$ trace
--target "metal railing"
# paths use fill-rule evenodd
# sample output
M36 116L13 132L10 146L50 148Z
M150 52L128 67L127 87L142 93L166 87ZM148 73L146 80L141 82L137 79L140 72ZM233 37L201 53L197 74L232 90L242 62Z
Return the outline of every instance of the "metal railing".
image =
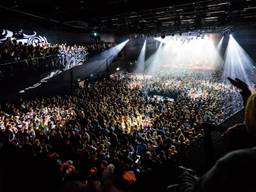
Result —
M23 59L15 58L11 61L6 60L5 62L0 64L0 80L16 77L25 76L28 74L42 74L50 72L57 69L62 70L66 70L71 68L74 66L84 63L87 59L88 52L75 52L71 54L66 53L62 53L44 56L40 57L36 57Z

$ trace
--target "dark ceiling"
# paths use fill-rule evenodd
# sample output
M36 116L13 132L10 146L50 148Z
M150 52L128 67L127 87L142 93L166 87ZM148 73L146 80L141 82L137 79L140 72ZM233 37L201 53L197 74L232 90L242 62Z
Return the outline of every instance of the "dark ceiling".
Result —
M31 14L32 17L40 16L40 19L47 19L73 27L88 31L97 30L95 31L115 32L138 33L153 33L161 31L166 31L166 32L202 29L213 30L217 30L224 27L232 25L252 23L256 21L256 0L206 0L202 1L196 0L74 0L70 1L64 0L1 0L0 5L0 10L3 9L10 11L22 11L22 14Z

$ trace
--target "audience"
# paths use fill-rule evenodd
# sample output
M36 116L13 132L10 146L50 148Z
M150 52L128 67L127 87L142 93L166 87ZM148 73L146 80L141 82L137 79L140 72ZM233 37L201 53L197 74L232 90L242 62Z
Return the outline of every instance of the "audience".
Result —
M0 45L0 79L3 79L7 77L11 77L19 75L24 76L26 72L32 72L45 73L43 72L59 69L68 68L75 64L73 62L83 62L87 59L87 55L91 56L113 46L113 43L99 42L88 42L83 45L72 45L74 46L63 44L54 44L52 45L48 43L28 44L23 44L14 40L9 39Z
M111 191L119 189L132 190L134 185L144 176L151 172L157 167L169 162L176 162L177 157L181 161L182 153L193 143L203 137L204 133L201 125L205 120L218 124L242 108L242 100L236 90L217 81L186 74L187 79L172 77L148 77L146 80L137 75L127 74L120 75L112 75L110 79L99 80L93 83L86 83L85 88L76 90L74 95L57 96L50 98L27 100L22 99L16 104L5 103L1 106L0 133L1 140L5 143L4 147L11 147L18 151L25 150L30 155L51 163L56 169L55 176L56 185L60 184L59 180L66 183L78 181L82 184L72 183L79 188L86 187L94 191L102 190ZM176 96L175 100L165 98L159 99L155 94L172 97ZM12 166L6 161L6 165Z
M217 78L197 73L183 73L178 76L160 73L155 76L142 76L134 74L114 74L109 78L90 83L85 81L83 88L76 89L74 94L44 98L36 98L32 100L21 99L16 103L3 103L0 108L0 191L7 191L50 191L102 191L111 192L116 191L157 190L161 191L166 185L161 186L148 175L164 169L166 165L174 165L175 169L183 163L183 153L193 144L200 140L204 135L202 124L206 122L218 125L245 106L245 122L229 128L225 133L225 141L228 151L234 151L219 159L216 163L206 174L199 178L190 170L186 169L180 176L181 182L178 186L178 191L204 192L217 191L255 191L255 186L253 182L255 154L256 138L256 126L255 104L256 94L252 94L247 85L239 79L228 79L236 88L222 83ZM73 58L82 62L87 57L114 46L114 44L102 42L86 43L82 45L51 45L47 43L28 45L9 40L0 45L0 79L28 71L41 72L48 70L70 68L73 64ZM146 186L136 186L149 181L154 181ZM242 98L237 90L241 91ZM178 175L174 170L173 175Z
M199 179L194 173L189 170L184 169L183 173L180 176L180 181L179 185L173 185L168 188L168 191L199 192L224 191L240 192L241 191L256 191L256 186L253 180L255 172L255 161L256 155L255 148L256 144L255 139L255 103L256 93L252 94L248 86L244 82L239 79L234 79L228 78L233 85L239 89L244 101L245 109L245 120L243 124L237 124L226 131L225 135L225 139L228 150L233 152L228 153L224 157L220 158L212 168Z

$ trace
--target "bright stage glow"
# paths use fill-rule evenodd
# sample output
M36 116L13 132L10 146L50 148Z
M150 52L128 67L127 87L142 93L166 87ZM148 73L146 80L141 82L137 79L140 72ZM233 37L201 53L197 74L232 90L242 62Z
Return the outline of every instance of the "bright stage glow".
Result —
M167 36L163 39L162 37L155 37L154 39L162 43L167 43L171 38L171 36Z
M157 71L161 70L165 72L172 71L176 71L183 72L192 70L201 71L214 71L218 67L223 64L223 60L220 55L214 43L214 38L209 38L208 34L199 37L197 36L177 36L179 35L171 36L167 36L163 39L160 37L154 39L163 43L158 49L155 54L154 54L145 62L146 66L149 66L148 72L153 73Z
M138 58L136 63L136 67L135 72L138 73L143 73L144 71L145 64L145 60L146 44L146 39L144 42Z
M254 62L246 52L239 44L233 36L234 35L230 35L228 44L225 55L225 62L223 74L223 81L229 83L229 82L226 77L237 78L238 78L250 85L252 82L256 82L255 79L255 66L254 68L255 63Z

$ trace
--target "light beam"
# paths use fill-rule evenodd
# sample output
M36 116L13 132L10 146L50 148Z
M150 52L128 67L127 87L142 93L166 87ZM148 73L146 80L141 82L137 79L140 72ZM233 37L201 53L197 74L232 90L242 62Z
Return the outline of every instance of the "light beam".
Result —
M255 82L255 71L254 62L246 52L239 44L233 36L234 35L230 35L228 45L225 54L225 62L223 74L223 81L227 83L228 82L227 77L236 78L238 78L250 85L254 82Z
M144 73L145 67L145 60L146 44L146 39L144 42L138 58L136 62L136 67L135 72L138 73Z

